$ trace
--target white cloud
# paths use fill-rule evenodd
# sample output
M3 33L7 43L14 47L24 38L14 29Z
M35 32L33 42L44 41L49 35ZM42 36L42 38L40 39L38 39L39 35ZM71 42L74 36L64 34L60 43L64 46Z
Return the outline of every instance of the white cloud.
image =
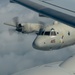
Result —
M0 32L1 30L0 37L0 75L11 75L11 74L25 69L39 65L45 64L48 63L55 61L61 60L65 60L66 59L72 54L70 50L75 46L71 47L70 46L68 51L67 49L69 48L62 49L57 51L51 51L47 52L47 51L45 52L36 50L32 48L32 43L36 36L37 35L18 34L16 31L13 35L9 35L8 29L12 27L4 26L3 23L8 21L9 23L11 19L12 20L13 17L18 16L19 16L20 20L20 22L36 22L40 21L40 20L45 22L50 23L52 20L45 18L47 19L39 18L37 13L35 13L32 11L21 6L17 4L12 4L8 3L5 1L3 1L1 5L3 5L0 8Z

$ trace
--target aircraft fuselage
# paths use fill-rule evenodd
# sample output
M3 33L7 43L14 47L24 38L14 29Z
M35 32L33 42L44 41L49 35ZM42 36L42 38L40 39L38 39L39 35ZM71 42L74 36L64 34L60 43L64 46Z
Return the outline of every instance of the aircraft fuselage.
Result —
M45 27L39 34L36 38L33 43L33 47L36 49L43 50L49 50L60 49L71 45L75 44L75 28L72 27L61 23L59 23L59 24Z

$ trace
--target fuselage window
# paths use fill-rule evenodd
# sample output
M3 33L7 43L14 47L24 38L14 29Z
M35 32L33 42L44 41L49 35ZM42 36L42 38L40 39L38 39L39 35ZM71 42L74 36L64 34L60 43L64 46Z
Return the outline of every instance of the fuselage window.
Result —
M70 32L68 32L68 35L70 35Z
M59 32L56 33L59 34Z

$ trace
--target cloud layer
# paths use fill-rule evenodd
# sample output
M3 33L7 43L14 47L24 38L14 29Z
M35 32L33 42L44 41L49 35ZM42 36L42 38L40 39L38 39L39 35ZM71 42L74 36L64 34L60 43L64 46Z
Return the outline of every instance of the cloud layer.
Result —
M70 56L74 53L74 46L72 47L70 47L56 51L47 51L49 52L45 51L46 52L36 50L32 48L32 43L36 36L37 35L33 35L21 34L21 33L19 34L16 32L12 35L9 34L8 29L12 27L4 26L3 24L4 22L8 22L12 21L12 18L16 16L18 16L20 20L20 22L36 22L43 21L47 23L52 23L53 21L54 20L50 19L45 18L47 19L40 18L39 19L38 14L17 4L13 4L7 3L10 1L6 0L7 1L3 0L1 2L0 0L1 5L0 6L0 75L10 75L19 71L29 68L40 65L56 61L68 59L67 58ZM71 50L72 48L72 52Z

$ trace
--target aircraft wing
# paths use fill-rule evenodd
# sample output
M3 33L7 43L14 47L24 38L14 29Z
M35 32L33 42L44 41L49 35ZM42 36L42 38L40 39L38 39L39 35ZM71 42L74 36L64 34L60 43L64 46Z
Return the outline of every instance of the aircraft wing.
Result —
M45 15L59 21L69 25L73 27L75 27L75 8L74 10L75 6L75 0L11 0L11 2L14 2L24 6L37 12ZM65 5L67 6L64 6Z

